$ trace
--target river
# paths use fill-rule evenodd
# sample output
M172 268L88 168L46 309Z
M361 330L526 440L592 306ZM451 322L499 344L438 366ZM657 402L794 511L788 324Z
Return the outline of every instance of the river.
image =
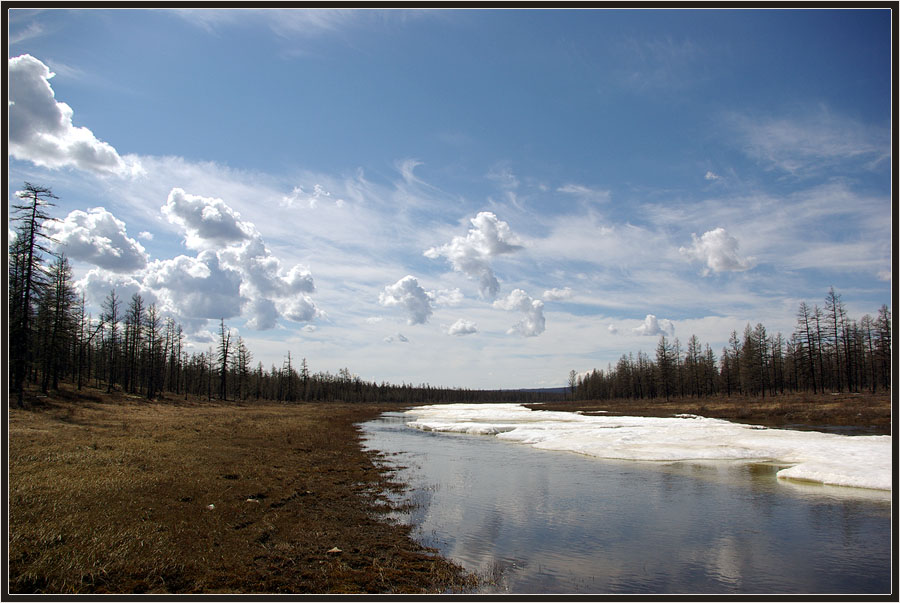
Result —
M415 538L482 577L484 593L545 594L889 594L891 586L891 492L866 489L816 485L775 478L783 464L715 460L668 462L599 459L563 451L543 450L485 435L469 435L409 428L416 414L389 413L362 426L367 447L385 453L385 462L398 470L398 478L411 486L405 498L414 504L410 511L396 518L413 525Z

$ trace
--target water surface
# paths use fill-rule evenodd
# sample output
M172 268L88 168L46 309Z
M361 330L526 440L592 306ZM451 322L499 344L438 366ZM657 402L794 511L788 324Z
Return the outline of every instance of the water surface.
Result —
M417 505L403 520L414 525L416 538L488 580L483 591L525 594L585 593L796 594L873 594L890 592L890 495L883 492L787 482L774 478L779 466L738 462L668 463L600 460L566 452L539 450L489 437L421 431L405 426L413 417L400 413L387 413L379 419L363 425L368 447L385 452L391 465L404 466L398 477L412 486L408 498Z

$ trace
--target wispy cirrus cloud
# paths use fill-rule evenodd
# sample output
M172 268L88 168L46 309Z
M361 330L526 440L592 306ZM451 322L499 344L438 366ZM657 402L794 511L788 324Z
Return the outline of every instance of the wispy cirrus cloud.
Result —
M805 175L844 165L851 164L854 169L861 165L865 168L871 169L884 164L890 157L890 127L869 124L835 113L822 105L791 116L765 116L759 117L735 113L726 114L722 119L727 128L735 133L738 141L749 156L774 169L796 175Z

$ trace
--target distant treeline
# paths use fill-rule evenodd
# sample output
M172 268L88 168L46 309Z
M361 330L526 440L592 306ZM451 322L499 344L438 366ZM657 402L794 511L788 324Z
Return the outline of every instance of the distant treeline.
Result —
M748 322L741 337L734 330L718 358L708 344L704 346L693 334L684 347L677 338L660 337L653 359L643 352L624 354L615 365L580 376L574 370L569 373L569 392L575 399L596 400L623 398L701 397L721 394L762 396L801 392L864 392L889 391L891 383L891 314L884 304L874 318L868 314L855 321L848 317L840 295L831 288L825 298L824 309L800 302L795 331L787 338L779 332L772 337L761 323L752 328Z
M163 393L226 400L324 401L426 403L489 401L546 401L563 397L559 394L505 390L448 389L426 385L376 383L364 381L345 368L334 374L327 372L311 373L304 357L297 366L289 351L280 367L274 365L267 369L259 362L253 367L253 355L240 336L235 338L221 319L217 344L205 352L188 354L184 347L185 334L172 317L163 317L155 304L147 305L138 293L123 301L113 288L103 302L100 316L95 319L87 312L84 295L78 296L72 282L72 270L66 257L50 251L48 236L40 229L44 221L52 219L45 211L55 197L50 189L26 183L10 218L17 228L8 250L8 333L12 390L20 407L25 405L24 391L28 383L38 387L45 393L67 381L79 389L87 385L154 398Z

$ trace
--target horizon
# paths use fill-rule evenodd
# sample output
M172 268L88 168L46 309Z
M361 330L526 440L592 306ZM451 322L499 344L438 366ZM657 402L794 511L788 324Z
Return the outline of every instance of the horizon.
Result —
M889 9L766 10L724 9L371 10L367 9L9 9L8 209L26 180L58 195L49 226L95 316L113 286L125 304L135 292L183 325L191 353L214 347L220 318L245 341L257 364L280 366L285 355L307 359L311 372L348 370L366 381L481 390L564 389L570 369L580 374L614 364L624 354L653 351L661 334L685 341L694 334L719 356L731 332L756 323L790 336L800 302L821 306L831 286L841 297L852 320L892 305L892 15Z

